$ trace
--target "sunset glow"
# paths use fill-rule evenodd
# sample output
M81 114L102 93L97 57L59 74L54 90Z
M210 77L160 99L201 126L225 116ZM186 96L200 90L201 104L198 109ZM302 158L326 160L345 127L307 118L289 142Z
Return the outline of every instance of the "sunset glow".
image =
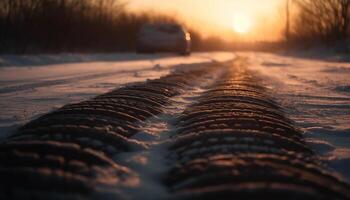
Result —
M240 37L241 39L257 41L258 40L276 40L280 39L284 26L285 21L282 14L280 13L280 9L283 8L283 0L266 0L262 1L252 0L246 0L244 1L236 0L169 0L130 0L128 3L128 8L133 11L146 11L150 9L153 13L158 11L179 17L181 19L187 24L195 28L199 29L205 34L215 34L220 36L224 36L225 39L230 39L234 33L245 37ZM155 9L154 5L158 5Z
M251 23L251 19L248 17L242 14L236 14L233 18L233 30L238 33L240 34L244 34L248 32L249 32L250 29L252 24Z

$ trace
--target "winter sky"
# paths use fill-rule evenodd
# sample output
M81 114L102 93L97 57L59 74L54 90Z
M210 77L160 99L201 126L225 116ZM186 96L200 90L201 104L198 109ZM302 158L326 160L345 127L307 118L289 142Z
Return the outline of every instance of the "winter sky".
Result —
M132 10L138 11L141 10L148 10L159 11L175 15L183 19L188 23L201 29L208 33L216 32L217 33L221 31L220 27L224 29L232 30L241 33L242 37L246 37L252 40L273 40L278 38L281 34L283 22L283 4L286 0L128 0L128 7Z

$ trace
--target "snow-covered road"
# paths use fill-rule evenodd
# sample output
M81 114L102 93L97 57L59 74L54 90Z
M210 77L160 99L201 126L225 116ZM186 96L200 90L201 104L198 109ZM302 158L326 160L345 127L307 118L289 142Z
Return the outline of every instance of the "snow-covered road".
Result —
M231 60L236 56L231 53L216 52L218 53L196 53L189 57L179 57L167 55L145 55L127 54L84 56L61 55L57 56L4 56L0 57L0 137L4 137L21 124L40 115L65 104L84 100L126 84L157 78L170 72L175 65ZM323 156L325 160L330 161L330 165L350 180L350 63L331 62L303 59L272 54L254 53L237 53L248 58L249 65L252 69L260 71L264 76L263 81L274 91L276 100L285 107L289 117L295 121L297 126L304 131L309 144Z
M175 65L198 63L218 61L227 61L235 56L231 53L216 52L218 53L195 53L189 57L176 56L169 54L152 55L124 54L92 55L79 55L17 56L0 56L0 106L1 110L0 117L0 138L6 135L20 125L42 114L66 104L81 101L124 85L130 83L145 81L147 79L154 79L169 73Z

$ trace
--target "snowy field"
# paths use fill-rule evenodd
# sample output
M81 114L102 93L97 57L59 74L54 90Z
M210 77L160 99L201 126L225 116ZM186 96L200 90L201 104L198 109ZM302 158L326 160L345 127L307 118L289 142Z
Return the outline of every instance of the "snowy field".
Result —
M219 61L226 61L234 58L236 54L217 52L215 53L195 53L188 57L183 57L166 54L156 55L119 54L33 56L0 56L0 138L10 134L20 125L42 114L71 102L78 102L127 84L157 78L170 72L175 65L198 63L205 63ZM238 55L248 57L249 67L260 72L263 76L264 84L268 85L275 93L276 100L285 107L289 117L295 121L297 127L304 131L308 142L331 166L350 180L350 63L340 62L329 62L316 59L304 59L273 54L253 53L238 53Z

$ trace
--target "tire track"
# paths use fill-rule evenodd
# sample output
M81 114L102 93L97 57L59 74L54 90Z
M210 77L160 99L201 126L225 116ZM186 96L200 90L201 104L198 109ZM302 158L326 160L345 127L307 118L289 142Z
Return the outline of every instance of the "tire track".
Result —
M146 147L144 150L132 152L125 152L117 155L116 160L133 170L139 175L140 187L131 188L127 188L122 192L127 195L124 199L143 199L148 200L165 199L169 198L168 188L162 183L161 178L169 169L168 154L169 143L172 139L171 137L177 130L175 125L177 118L205 89L214 82L222 71L220 64L215 64L215 70L196 80L180 94L171 99L171 104L164 106L161 113L154 117L147 119L140 128L138 133L131 138L142 142Z
M294 128L290 120L284 117L283 111L269 96L265 88L258 84L261 80L251 72L247 70L243 60L238 60L217 83L202 95L198 101L185 110L178 120L178 130L170 147L171 157L176 157L176 161L168 172L164 182L170 189L172 199L265 199L350 199L349 186L340 178L323 164L319 158L310 148L306 146L300 131Z
M234 198L242 199L350 199L349 186L322 163L318 157L304 142L302 133L294 127L291 121L285 117L283 110L273 99L268 91L258 83L263 82L252 72L247 70L244 59L239 58L233 63L219 63L203 64L185 69L179 69L162 78L120 88L80 103L67 105L43 116L21 127L16 134L0 143L0 199L230 199Z
M117 199L129 197L126 190L136 190L140 185L142 177L139 173L128 166L123 165L123 160L116 159L121 154L129 152L136 154L148 151L150 144L132 138L147 125L149 119L154 118L164 113L165 109L173 103L173 98L186 92L192 84L203 79L207 74L211 74L218 68L210 64L205 64L201 67L178 70L162 78L121 88L80 103L67 105L57 110L47 114L21 127L16 134L0 143L0 199L103 199L108 198Z

